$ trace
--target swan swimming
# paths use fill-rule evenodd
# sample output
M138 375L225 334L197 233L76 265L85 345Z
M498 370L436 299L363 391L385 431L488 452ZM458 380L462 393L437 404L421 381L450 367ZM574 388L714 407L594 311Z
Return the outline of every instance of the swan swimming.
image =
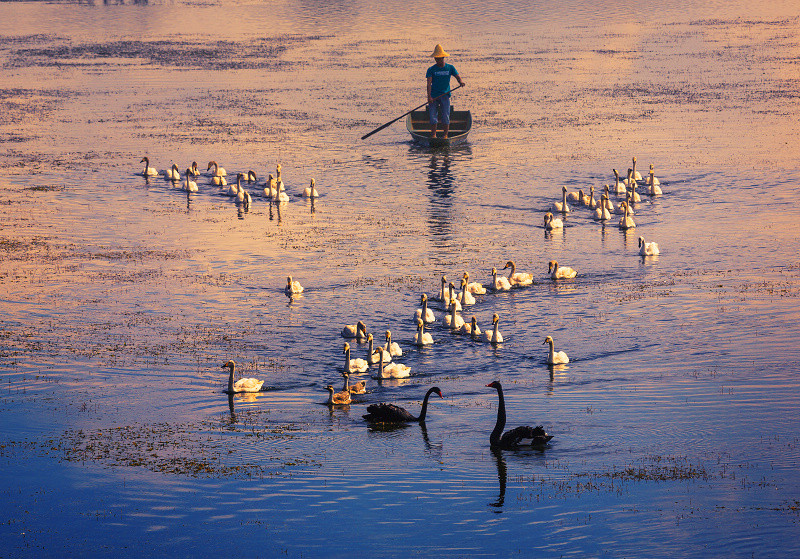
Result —
M499 315L494 312L492 321L493 323L493 330L488 330L483 332L483 341L489 343L494 344L498 344L503 342L503 337L499 330Z
M551 212L547 212L544 216L544 226L545 230L551 231L557 229L563 229L563 221L559 218L554 218L554 216Z
M455 301L451 301L450 306L449 304L450 313L445 315L443 318L443 326L449 328L451 331L458 330L464 325L464 321L462 317L457 314L457 309L455 303Z
M481 331L477 324L477 318L473 315L471 319L470 323L466 323L460 328L460 333L470 335L473 340L478 340L481 334Z
M657 242L645 242L644 238L640 236L638 240L639 250L638 254L642 256L656 256L660 254L660 251Z
M187 167L186 172L186 180L182 184L182 190L189 192L198 192L198 186L196 182L191 179L191 169Z
M548 272L552 280L563 279L570 279L576 277L577 273L575 270L570 267L560 267L557 261L551 260L549 263Z
M492 278L492 287L494 291L509 291L512 287L508 280L508 278L504 276L498 276L496 268L493 267L491 272Z
M310 186L305 188L303 192L303 196L309 198L316 198L320 196L315 186L315 178L311 178Z
M495 381L485 386L497 389L499 400L496 423L494 428L490 436L490 444L491 448L499 449L514 450L525 448L540 448L553 438L547 433L541 425L536 427L520 426L503 433L506 422L506 413L503 390L500 382Z
M142 173L142 175L147 177L152 176L156 176L160 173L156 168L149 166L149 158L145 156L140 162L145 162L145 167Z
M606 194L604 193L598 206L594 211L593 216L593 220L600 221L607 220L611 219L611 214L607 208L605 203L608 199Z
M569 359L567 355L564 351L560 351L556 352L554 349L554 342L552 337L548 335L542 344L549 344L549 354L547 360L547 364L565 364L569 363Z
M612 169L615 176L615 180L614 193L618 196L627 194L627 188L625 184L619 179L619 174L616 169Z
M469 282L469 273L465 271L463 275L463 279L467 281L466 288L471 294L476 295L481 295L486 294L486 288L481 284L477 282Z
M366 393L366 380L362 380L350 386L349 380L350 376L349 373L342 373L345 380L345 383L343 387L342 392L346 391L351 394L354 394L358 395Z
M371 364L375 364L381 361L387 363L392 361L392 357L388 351L382 346L374 346L373 334L369 334L367 340L369 345L367 353L368 357L367 361Z
M236 365L233 360L230 360L221 366L221 368L229 368L229 373L228 386L226 392L230 394L248 392L260 392L264 382L254 378L241 378L234 383L234 373Z
M367 421L373 423L404 423L413 422L424 423L425 421L429 397L435 393L442 399L441 390L437 387L432 387L427 392L424 397L419 417L412 416L408 411L401 407L393 404L382 403L372 404L367 407L367 414L362 417Z
M165 180L178 181L181 179L177 164L173 164L171 168L165 171Z
M474 305L476 301L472 294L467 288L467 280L464 278L462 278L460 286L461 290L458 300L461 306Z
M207 171L213 167L215 169L211 176L217 176L224 177L228 175L225 169L221 167L219 167L216 161L209 161L207 168Z
M349 343L345 342L343 352L345 356L345 364L344 368L345 372L352 373L356 372L361 373L366 372L369 368L369 363L365 360L361 358L357 358L351 359L351 349Z
M427 301L428 299L426 294L421 294L421 308L416 310L414 317L413 316L414 320L422 320L426 323L431 323L436 320L435 316L432 310L428 308Z
M516 272L516 266L514 261L508 260L503 269L510 268L510 271L507 277L509 284L513 287L524 287L532 285L533 281L533 277L531 273Z
M424 324L422 320L418 318L417 323L417 333L415 334L414 341L415 345L420 346L426 345L433 344L433 340L432 336L428 333L424 332Z
M392 342L391 339L392 334L390 330L387 330L385 334L386 338L386 343L383 348L388 351L391 356L402 356L403 353L402 350L397 342Z
M400 379L409 377L411 368L405 364L393 362L385 365L384 354L381 347L376 352L379 356L379 364L377 378L382 379L387 379L391 378Z
M662 190L659 186L660 182L654 175L654 171L653 164L650 164L650 170L649 175L647 180L648 194L651 196L659 196L663 194Z
M564 186L562 186L562 202L553 202L551 207L551 211L561 213L569 213L570 209L567 203L567 188Z
M349 390L345 390L335 393L335 389L330 385L325 388L329 393L328 399L326 403L328 406L345 405L349 405L351 402L351 398Z
M293 276L287 276L287 284L284 290L286 294L294 294L303 293L304 289L298 280L293 280Z
M366 327L364 321L360 321L354 325L347 325L342 329L341 336L344 338L355 338L361 340L366 340L368 335L366 331Z
M618 224L618 228L625 230L637 227L633 219L629 214L629 208L627 202L623 202L619 205L624 207L624 215L620 220Z

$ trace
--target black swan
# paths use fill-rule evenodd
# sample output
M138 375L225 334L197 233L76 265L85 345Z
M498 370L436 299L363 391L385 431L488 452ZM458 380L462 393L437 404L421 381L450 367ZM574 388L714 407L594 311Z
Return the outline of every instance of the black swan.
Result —
M497 389L499 400L496 426L490 436L490 444L492 448L508 449L510 450L522 448L533 448L542 447L554 437L548 435L542 426L533 427L525 426L517 427L507 432L503 433L506 421L506 416L504 398L502 387L497 380L485 386Z
M381 403L368 405L367 410L368 414L362 417L369 422L383 423L424 422L425 420L429 397L434 393L438 394L441 399L443 397L439 387L432 387L426 392L419 417L415 417L403 408L392 404Z

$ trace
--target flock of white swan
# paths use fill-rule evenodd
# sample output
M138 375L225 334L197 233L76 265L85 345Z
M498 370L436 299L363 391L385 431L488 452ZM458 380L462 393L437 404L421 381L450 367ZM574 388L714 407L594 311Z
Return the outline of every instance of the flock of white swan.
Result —
M210 185L217 187L219 193L235 199L235 203L243 205L247 210L252 202L252 197L247 187L261 189L258 180L257 173L253 170L237 173L236 179L229 184L227 171L214 160L208 162L206 171ZM188 193L195 193L199 191L197 179L202 174L196 161L186 168L182 176L177 164L173 164L170 169L161 172L156 168L150 166L150 159L146 156L140 161L146 165L140 175L148 178L161 176L165 179ZM263 196L271 202L281 204L290 201L281 174L282 167L280 163L276 167L276 172L274 176L270 173L263 186ZM314 199L319 197L315 179L311 178L309 186L304 188L300 195L306 198Z
M326 386L329 406L350 405L353 394L365 394L366 379L350 385L350 376L364 374L372 370L374 379L403 379L411 376L411 367L394 360L404 354L398 343L393 341L391 331L386 329L384 345L376 345L373 334L369 332L364 321L342 327L341 337L347 340L343 345L344 362L341 374L344 378L343 390L336 391L332 385ZM500 316L494 312L490 329L481 332L474 314L468 323L458 312L477 303L475 296L502 292L534 285L532 273L518 271L514 260L508 260L502 270L509 270L507 275L499 275L496 267L491 269L491 281L486 285L470 281L469 273L464 271L458 287L442 275L440 289L431 299L438 302L445 312L441 319L442 327L451 333L469 336L473 341L494 344L503 344L503 337L499 329ZM578 207L588 208L596 221L610 220L612 215L620 215L618 227L623 230L635 229L634 206L642 199L637 189L642 178L637 169L635 156L626 178L620 181L618 172L614 168L615 184L606 184L599 199L595 197L593 185L586 195L582 189L570 193L562 186L560 201L554 201L544 216L544 230L551 231L565 227L563 220L555 217L554 212L565 216ZM500 402L496 426L490 438L491 446L510 449L543 445L552 438L539 426L534 428L523 426L504 433L505 419L504 395L500 383L496 381L486 386L497 389ZM420 415L415 417L399 406L383 403L370 405L364 418L373 422L397 422L424 421L429 397L433 394L443 395L437 386L426 392ZM207 167L211 184L217 187L244 204L249 204L251 199L243 183L258 184L256 172L238 173L235 185L228 186L226 170L211 160ZM438 320L434 312L428 305L428 296L424 292L420 298L420 306L411 317L418 328L412 343L420 348L433 343L433 336L424 329ZM226 393L260 392L264 382L254 378L241 378L234 381L236 363L230 359L221 367L230 370ZM288 201L278 163L275 176L269 175L264 188L264 196L274 202ZM577 271L551 260L548 265L548 275L553 281L575 278ZM542 345L549 345L547 361L550 366L570 363L566 352L556 350L553 338L548 335ZM196 179L200 174L195 161L185 172L182 188L189 192L197 192ZM660 183L651 164L649 175L644 182L646 194L652 197L661 195ZM660 253L657 243L645 241L639 236L639 255L654 256ZM288 275L284 293L290 297L305 291L300 282ZM367 344L366 358L353 357L349 340ZM175 182L182 181L177 164L163 174L165 179ZM148 157L144 157L145 168L142 174L148 177L160 175L159 171L149 165ZM311 184L303 191L303 196L314 198L319 195L311 178ZM611 200L612 196L625 198L615 205Z

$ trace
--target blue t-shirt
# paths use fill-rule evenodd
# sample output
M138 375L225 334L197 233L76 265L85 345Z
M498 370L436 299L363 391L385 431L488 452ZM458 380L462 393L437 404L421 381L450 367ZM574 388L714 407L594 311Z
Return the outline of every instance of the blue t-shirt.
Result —
M432 77L431 93L431 97L435 98L436 97L446 93L449 95L450 91L450 76L458 76L458 72L453 65L446 63L441 67L435 64L428 69L426 74L426 78Z

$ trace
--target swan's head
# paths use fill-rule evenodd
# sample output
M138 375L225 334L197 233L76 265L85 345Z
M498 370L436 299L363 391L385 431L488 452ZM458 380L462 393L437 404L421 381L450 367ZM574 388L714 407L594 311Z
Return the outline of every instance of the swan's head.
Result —
M567 190L566 186L562 186L562 192L565 193L567 192Z
M553 344L553 340L552 337L548 335L545 339L543 343L543 345L546 344Z
M144 156L140 162L145 162L149 167L149 158L145 156L145 158Z
M462 276L464 280L469 281L469 273L465 271Z
M228 368L232 370L235 368L235 363L233 360L229 360L220 367L223 368Z
M489 387L496 389L496 390L500 390L502 387L499 381L494 381L484 386Z
M651 174L654 170L654 165L652 164L651 163L649 167Z
M207 168L207 170L210 170L212 167L217 168L217 163L214 161L209 161Z
M613 172L616 178L620 177L619 176L619 174L617 170L616 169L612 169Z
M387 340L390 340L391 338L391 331L387 330L385 333L385 336Z
M187 168L186 171L186 175L188 180L189 175L193 173L192 172L191 168Z
M431 391L431 393L435 393L436 394L441 398L443 398L443 396L440 389L438 387L434 387L430 389Z
M418 330L421 330L423 327L423 322L421 319L417 319L417 326Z
M254 170L250 170L249 169L247 179L253 181L257 181L257 176L255 171Z
M197 165L198 165L196 161L193 161L191 167L193 170L196 169L197 169Z
M644 238L640 236L638 239L638 245L641 249L641 247L644 243Z
M635 167L637 160L638 159L634 156L632 159L633 163L634 168Z
M448 280L447 280L446 276L443 275L441 279L442 286L446 284Z
M515 263L512 261L507 261L503 269L510 268L514 269L515 267Z
M449 282L448 287L448 289L452 292L455 288L455 287L453 282Z
M546 225L551 221L553 220L553 214L549 212L546 212L544 216L544 224Z
M499 322L499 315L496 313L493 314L493 318L492 320L493 324L495 324Z
M315 179L313 178L311 178L310 185L311 188L314 188L315 186Z
M423 293L421 296L421 303L425 303L427 300L427 295Z
M471 318L471 322L473 327L476 325L477 320L475 315L474 314Z
M178 171L178 167L177 164L173 163L172 168L171 166L171 170L173 170L177 172Z
M357 326L357 333L359 330L365 334L366 334L366 326L364 322L362 321L358 321Z
M334 393L334 389L331 385L327 385L329 386L326 386L326 390L330 392L332 394Z
M552 259L549 263L548 272L549 273L553 271L558 268L558 265L557 261L553 260Z
M344 342L343 353L345 353L345 354L350 352L350 347L349 343Z
M240 185L241 182L244 177L245 176L241 173L238 173L237 176L237 185Z
M368 334L367 339L368 342L373 342L373 336L370 332L370 334Z
M498 275L497 274L497 271L495 267L493 267L491 271L491 275L494 276Z
M609 192L610 188L611 187L607 184L605 184L604 187L604 192L607 193Z
M462 278L460 285L461 289L463 290L466 288L467 284L467 280L464 278Z
M292 284L292 276L287 276L287 288L291 288Z

